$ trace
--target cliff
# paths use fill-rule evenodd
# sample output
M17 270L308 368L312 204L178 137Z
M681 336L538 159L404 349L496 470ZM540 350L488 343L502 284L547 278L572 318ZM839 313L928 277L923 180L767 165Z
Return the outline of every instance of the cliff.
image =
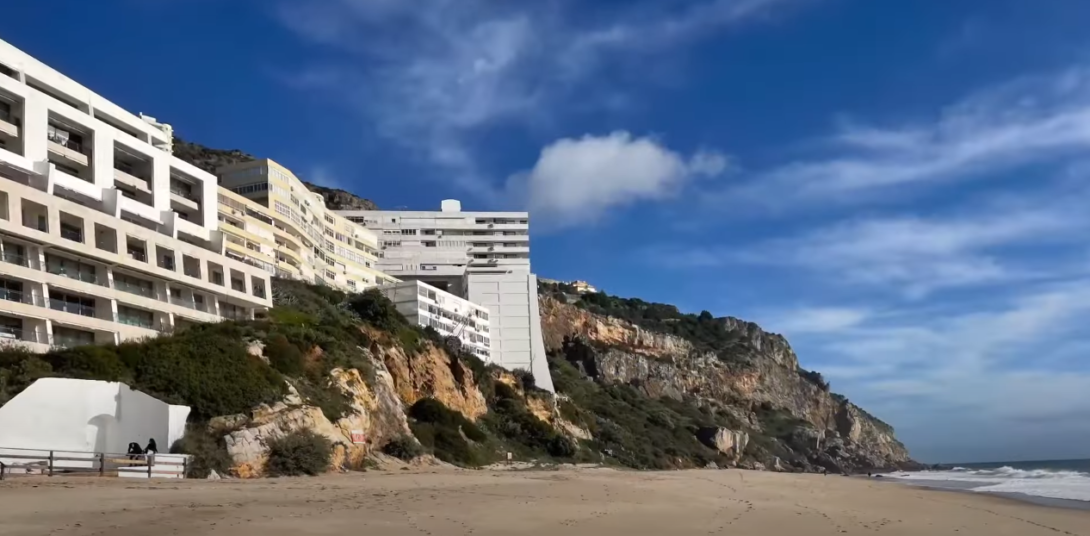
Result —
M189 142L175 135L173 143L173 152L175 156L201 169L213 174L221 167L232 164L252 161L257 158L252 155L237 149L226 150L210 148L197 143ZM368 199L364 199L344 190L319 186L305 181L301 181L311 191L322 195L328 208L332 210L379 210L376 204Z
M276 443L316 437L331 454L321 465L338 470L361 470L378 463L447 463L474 468L509 459L544 462L599 463L642 469L729 467L791 471L852 471L914 466L890 427L829 390L820 374L803 371L785 339L733 318L683 315L670 306L598 295L570 296L553 289L541 297L542 322L556 394L538 390L530 373L503 371L449 345L436 332L412 325L376 290L351 295L326 287L273 280L274 306L263 319L192 326L175 334L141 342L59 349L38 356L12 346L0 347L0 405L38 378L52 376L121 381L167 402L192 406L190 429L174 450L194 455L194 477L214 471L248 478L265 474Z
M889 425L873 417L843 397L832 392L820 374L803 370L785 337L763 331L758 325L731 317L713 319L710 314L685 315L670 306L598 295L573 296L556 286L545 286L541 302L542 329L547 347L601 383L632 385L647 398L667 398L704 408L718 421L700 433L706 444L744 445L738 463L751 467L782 467L810 471L823 467L832 471L849 471L916 466ZM595 314L594 310L618 315Z

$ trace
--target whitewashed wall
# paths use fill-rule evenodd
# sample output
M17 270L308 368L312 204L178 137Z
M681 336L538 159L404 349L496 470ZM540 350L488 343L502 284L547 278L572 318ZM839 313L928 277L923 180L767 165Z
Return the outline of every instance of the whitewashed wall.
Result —
M29 449L80 452L100 452L125 453L129 442L137 442L143 448L154 437L161 452L167 452L173 442L182 437L190 408L186 406L173 406L119 383L58 378L45 378L37 381L0 408L0 449Z

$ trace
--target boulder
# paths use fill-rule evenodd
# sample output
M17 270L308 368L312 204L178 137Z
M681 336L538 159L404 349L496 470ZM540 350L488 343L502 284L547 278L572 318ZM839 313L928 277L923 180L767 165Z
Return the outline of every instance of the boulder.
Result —
M698 430L697 435L698 439L706 445L736 460L740 458L749 441L749 437L748 433L740 431L735 431L719 427L714 427L710 428L702 428Z

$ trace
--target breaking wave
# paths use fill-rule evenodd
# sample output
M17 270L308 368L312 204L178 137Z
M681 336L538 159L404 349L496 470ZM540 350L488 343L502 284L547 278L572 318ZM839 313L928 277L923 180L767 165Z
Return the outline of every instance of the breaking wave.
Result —
M1008 466L987 469L972 469L961 467L956 467L948 471L926 471L910 473L896 473L889 476L902 480L913 481L922 484L933 484L940 488L942 482L961 483L972 491L986 493L1015 493L1032 496L1090 502L1090 473L1071 470L1019 469Z

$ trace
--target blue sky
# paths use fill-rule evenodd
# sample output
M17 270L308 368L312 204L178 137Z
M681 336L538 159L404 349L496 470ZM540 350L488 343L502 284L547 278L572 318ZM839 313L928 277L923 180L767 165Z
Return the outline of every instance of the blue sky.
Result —
M57 17L55 3L21 1L5 7L0 36L131 110L157 116L187 139L275 158L311 181L352 190L386 207L431 208L442 198L460 198L466 208L532 210L534 269L545 277L589 280L612 293L752 319L789 337L804 366L823 371L836 389L893 424L915 455L929 462L1090 457L1090 33L1090 4L1077 0L1023 1L721 0L325 0L103 0L66 4L66 18Z

